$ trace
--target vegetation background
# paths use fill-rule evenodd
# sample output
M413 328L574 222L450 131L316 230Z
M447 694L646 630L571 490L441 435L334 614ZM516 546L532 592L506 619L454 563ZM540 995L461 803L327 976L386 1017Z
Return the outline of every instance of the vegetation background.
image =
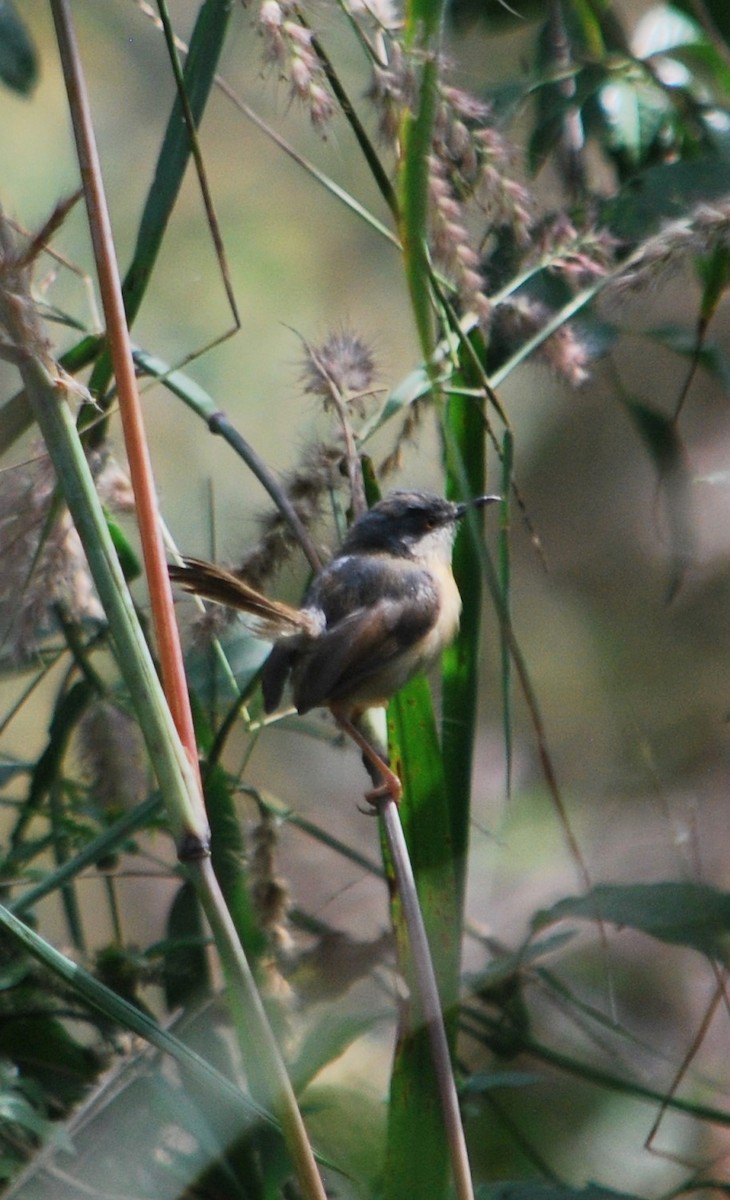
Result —
M571 251L589 258L597 228L616 239L590 283L629 276L624 264L635 253L638 287L606 287L569 328L581 353L571 364L520 351L535 327L508 331L516 363L496 389L515 441L509 599L513 626L537 696L570 833L550 796L533 717L515 678L507 707L500 627L491 599L484 600L464 948L464 1021L457 1059L474 1174L484 1196L728 1194L726 961L730 537L727 304L730 167L730 25L722 4L515 4L519 18L495 3L469 9L464 0L447 13L445 51L451 82L493 104L494 124L511 145L509 165L541 213L568 213L577 235ZM292 472L305 446L328 433L332 420L302 384L303 360L335 330L352 330L374 348L378 404L391 392L402 405L365 448L377 464L391 451L408 404L398 389L424 358L400 252L214 87L199 136L242 327L210 348L233 324L196 177L187 171L133 334L135 343L201 385L275 473ZM364 863L380 862L379 827L358 808L361 768L354 752L334 746L326 722L312 719L252 734L241 723L225 747L252 873L258 860L287 891L286 997L278 997L281 1038L300 1065L312 1040L317 1082L305 1106L319 1149L347 1173L332 1186L337 1196L389 1195L382 1143L397 1008L386 887ZM0 1018L0 1114L6 1115L2 1164L10 1195L281 1195L283 1171L273 1151L256 1181L209 1173L229 1135L215 1118L203 1137L169 1069L106 1026L84 1023L65 992L21 971L15 951L7 950ZM216 1001L217 968L201 966L193 916L174 927L170 905L183 894L170 838L158 829L116 847L107 873L92 867L34 908L36 929L144 1009L165 1020L185 1009L194 1046L220 1066L234 1052ZM176 87L160 32L142 5L113 0L74 8L121 270L131 259ZM237 563L258 539L266 495L243 463L178 396L146 380L144 414L165 519L181 552ZM0 90L1 203L10 218L35 231L79 182L50 10L40 0L0 8L0 71L22 28L34 44L38 76ZM391 225L386 204L342 114L318 129L262 55L261 11L234 6L218 70L240 99L379 221ZM18 658L4 632L3 818L10 836L49 745L68 668L54 627ZM95 795L74 725L11 890L34 885L120 815ZM63 264L42 258L34 279L59 354L99 327L86 215L79 204L52 237ZM305 10L349 94L366 115L370 65L342 8L322 3ZM437 420L427 405L390 484L444 490L443 455ZM579 181L570 181L557 134L577 111L587 136ZM535 914L601 883L619 885L600 904L557 910L573 920L543 929ZM179 934L210 989L202 996L170 982ZM570 50L563 74L540 58L545 20L561 18ZM570 302L569 271L535 284L545 321ZM40 452L33 431L8 445L2 479L14 480ZM483 247L487 274L509 288L512 244ZM190 674L202 707L212 710L206 650L194 650ZM179 2L170 13L178 38L189 41L202 5ZM307 567L294 561L277 578L278 595L298 597ZM532 235L549 257L559 233L539 218ZM2 397L18 391L16 365L0 360ZM502 490L502 465L490 450L488 489ZM141 767L127 797L138 803L150 787ZM484 537L496 555L499 529L489 516ZM18 595L17 580L5 582L4 613ZM282 819L261 821L260 794ZM108 439L123 457L114 414ZM66 816L54 828L54 793ZM508 1192L494 1181L532 1181ZM134 550L133 521L119 518ZM23 1023L37 1006L43 1026Z

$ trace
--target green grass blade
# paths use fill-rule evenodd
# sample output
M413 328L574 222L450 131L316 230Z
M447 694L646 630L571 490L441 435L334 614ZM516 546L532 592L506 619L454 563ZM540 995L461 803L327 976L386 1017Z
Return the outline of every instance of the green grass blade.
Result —
M499 544L498 549L498 570L499 582L505 610L510 612L511 576L509 529L509 505L512 477L513 449L513 435L508 429L504 434L502 444L502 466ZM510 647L502 630L500 637L500 646L504 743L506 768L506 791L508 798L511 794L512 774L512 677Z
M422 677L412 680L391 703L389 713L391 761L404 786L404 800L400 810L444 1012L452 1012L456 1001L460 951L450 825L440 749L428 683ZM398 896L394 897L392 917L400 951L399 958L409 984L411 997L408 1028L401 1028L391 1081L384 1200L401 1200L404 1195L422 1195L434 1200L446 1195L449 1173L449 1151L444 1131L442 1110L427 1032L422 1017L408 952L408 940Z
M123 999L75 963L63 955L27 926L4 906L0 905L0 926L24 946L30 954L66 983L93 1008L120 1026L136 1034L163 1053L168 1054L190 1073L195 1081L240 1110L244 1117L273 1124L272 1118L241 1093L239 1089L196 1053L146 1015L142 1010Z
M482 603L482 581L480 560L475 543L475 528L483 528L483 515L480 509L468 523L463 522L454 546L453 567L463 604L459 634L443 656L442 735L444 773L450 801L449 808L457 884L457 905L462 920L470 819L471 778L477 713L480 628ZM456 498L483 494L485 489L485 449L483 404L473 397L451 396L446 405L443 418L448 429L448 442L458 454L459 471L452 468L447 471L447 495ZM468 370L456 385L469 386Z
M30 888L14 901L6 906L8 910L18 916L29 911L42 899L67 883L86 869L95 865L98 861L119 851L121 845L137 831L146 827L161 810L162 804L160 795L154 795L121 817L112 825L94 838L70 860L45 876L41 881Z

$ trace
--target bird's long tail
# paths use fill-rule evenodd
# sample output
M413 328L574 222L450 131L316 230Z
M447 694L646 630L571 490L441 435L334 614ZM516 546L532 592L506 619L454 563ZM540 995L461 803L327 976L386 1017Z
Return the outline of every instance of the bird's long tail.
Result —
M316 636L319 631L314 616L310 612L270 599L227 570L205 561L194 558L184 558L182 566L172 565L168 567L171 580L187 591L214 602L245 612L256 619L256 630L265 637L274 639L301 632Z

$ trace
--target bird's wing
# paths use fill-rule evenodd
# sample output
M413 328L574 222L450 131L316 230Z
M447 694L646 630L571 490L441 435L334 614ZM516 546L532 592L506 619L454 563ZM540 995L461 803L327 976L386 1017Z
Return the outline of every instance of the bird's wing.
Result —
M336 703L383 702L419 667L411 652L436 624L439 608L439 594L433 577L428 572L414 572L413 585L406 594L396 599L389 597L353 611L304 647L293 671L293 695L299 713L320 705Z

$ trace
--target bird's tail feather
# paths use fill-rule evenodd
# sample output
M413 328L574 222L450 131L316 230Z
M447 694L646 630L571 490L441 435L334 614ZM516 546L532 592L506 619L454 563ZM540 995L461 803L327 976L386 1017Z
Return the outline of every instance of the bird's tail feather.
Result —
M244 612L256 618L258 629L266 637L281 637L302 631L316 637L315 619L309 612L295 608L282 602L270 599L227 570L203 560L192 558L184 558L182 566L174 565L169 566L170 579L187 591L209 600Z

